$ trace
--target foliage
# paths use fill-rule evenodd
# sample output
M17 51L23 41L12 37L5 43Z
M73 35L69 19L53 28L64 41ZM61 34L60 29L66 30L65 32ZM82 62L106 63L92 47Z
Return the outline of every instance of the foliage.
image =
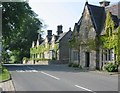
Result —
M50 59L40 58L30 58L24 57L23 60L28 61L34 60L39 61L46 61Z
M107 70L109 72L117 72L118 70L118 65L114 64L111 62L107 63L104 67L106 71Z
M0 82L10 79L10 74L8 70L4 67L2 67L2 73L0 73ZM0 67L0 69L1 69L1 68Z
M120 34L119 36L120 32L119 29L120 31L120 27L117 27L119 28L115 30L119 30L115 32L114 29L115 31L114 25L115 27L114 22L115 21L113 21L110 13L108 11L106 19L106 23L104 24L106 24L105 29L105 34L100 37L101 45L102 48L105 49L114 49L115 50L115 54L116 54L118 58L117 59L118 62L119 57L118 53L119 55L118 51L119 52L118 50L119 46L119 38Z
M40 58L35 58L31 60L40 61L48 61L50 59Z
M16 50L12 50L14 51L10 54L10 61L13 63L20 63L20 59L21 60L19 56L20 55L20 51Z
M74 63L70 62L68 65L68 67L71 67L78 68L82 69L82 66L76 63Z
M88 51L96 50L96 40L92 37L91 39L90 35L88 38L88 34L87 30L88 32L90 28L91 29L92 26L91 25L87 25L85 29L87 28L86 34L87 37L85 39L83 35L84 34L81 34L79 30L78 31L78 27L77 29L73 29L75 30L73 31L71 39L69 41L69 47L74 49L78 51L78 65L80 65L80 53L81 47L84 47L85 50Z
M71 62L67 65L70 67L72 67L73 63Z
M102 45L104 45L101 47L105 48L110 49L114 47L115 45L116 47L117 42L116 41L117 37L114 33L113 35L114 27L114 21L112 19L110 12L107 13L107 14L105 26L105 35L101 36Z
M23 57L22 61L25 61L26 62L30 60L30 58L24 57Z
M86 46L83 48L86 48L86 50L91 51L91 50L95 50L96 45L95 44L95 39L91 38L89 38L83 39L81 35L80 37L80 33L78 32L75 33L75 31L72 35L72 37L70 41L69 42L69 47L70 47L79 51L80 51L80 46Z
M52 57L52 60L56 60L56 58L54 57Z
M44 45L40 45L37 47L36 45L35 47L30 49L30 53L32 54L36 54L45 52L46 51L50 51L48 50L52 47L50 46L45 47Z
M56 43L54 46L54 50L57 51L59 48L59 43Z
M46 48L44 45L40 45L37 47L36 45L34 48L30 48L30 54L38 54L46 52L48 52L52 49L52 45L48 45ZM54 49L53 49L56 53L59 48L59 43L57 43L54 45ZM57 58L52 58L55 60Z
M120 66L120 25L118 28L118 63Z
M105 29L107 37L108 36L112 36L113 30L114 32L114 25L115 27L114 22L112 19L111 13L109 12L107 12L107 16L105 24Z
M79 66L79 64L75 63L74 64L73 62L72 67L78 68Z
M2 14L2 32L3 38L2 37L3 48L3 52L7 51L5 50L10 50L13 54L17 54L13 52L20 52L16 55L13 56L16 56L18 59L19 57L18 62L20 62L24 56L29 57L30 55L29 49L30 49L32 42L33 41L37 39L37 31L41 29L42 28L42 24L37 17L37 13L36 15L35 12L31 10L31 8L27 2L3 2L2 5L3 5ZM3 56L5 60L6 57L7 56Z
M76 32L77 33L73 32L71 40L69 41L69 45L70 47L75 49L79 51L80 49L80 45L81 43L79 38L79 34L80 33Z

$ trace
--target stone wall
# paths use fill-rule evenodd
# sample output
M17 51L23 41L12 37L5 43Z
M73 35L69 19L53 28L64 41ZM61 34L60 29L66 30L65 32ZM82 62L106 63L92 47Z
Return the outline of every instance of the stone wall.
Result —
M71 31L69 32L60 40L59 45L60 49L59 50L59 59L62 63L64 61L65 63L65 61L69 62L69 56L70 58L69 51L68 41L72 33Z
M54 60L42 61L34 61L32 60L27 62L23 61L23 64L32 64L43 65L56 64L67 64L69 62L65 60L62 61L58 60Z
M86 6L82 17L79 29L79 34L80 38L82 41L86 41L88 39L89 41L89 38L92 39L90 38L95 39L96 37L96 32L91 19L90 14L88 10L88 7ZM89 67L87 68L91 69L95 69L96 65L96 52L89 48L87 48L87 45L81 45L80 48L80 64L84 69L86 67L86 63L88 60L86 56L86 52L90 53L89 54ZM74 59L73 56L74 56L73 53L74 50L73 49L70 51L71 57L70 61L74 63L78 63L79 62L72 59Z

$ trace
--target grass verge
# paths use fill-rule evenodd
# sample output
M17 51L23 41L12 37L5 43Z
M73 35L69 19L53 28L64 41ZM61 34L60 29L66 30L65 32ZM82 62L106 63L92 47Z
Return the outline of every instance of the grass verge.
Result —
M6 81L10 79L10 74L8 70L4 67L3 68L0 64L0 82L2 82Z

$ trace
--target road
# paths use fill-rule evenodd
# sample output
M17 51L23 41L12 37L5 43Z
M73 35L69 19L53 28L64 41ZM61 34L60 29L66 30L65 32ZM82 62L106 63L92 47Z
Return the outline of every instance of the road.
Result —
M68 67L67 65L6 65L6 66L9 70L11 74L15 87L16 91L89 91L94 93L96 91L117 91L118 89L118 76L114 75L103 74L95 72L86 71L78 69Z

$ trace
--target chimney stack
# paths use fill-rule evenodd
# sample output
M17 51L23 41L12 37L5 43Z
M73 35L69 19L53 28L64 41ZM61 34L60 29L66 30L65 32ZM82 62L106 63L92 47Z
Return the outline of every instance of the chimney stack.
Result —
M70 26L69 31L71 31L71 27Z
M57 28L57 33L59 36L62 32L63 34L62 28L63 26L62 25L58 25Z
M106 7L110 5L110 1L102 0L104 1L99 2L102 7Z
M50 37L52 36L52 30L47 30L47 36Z

